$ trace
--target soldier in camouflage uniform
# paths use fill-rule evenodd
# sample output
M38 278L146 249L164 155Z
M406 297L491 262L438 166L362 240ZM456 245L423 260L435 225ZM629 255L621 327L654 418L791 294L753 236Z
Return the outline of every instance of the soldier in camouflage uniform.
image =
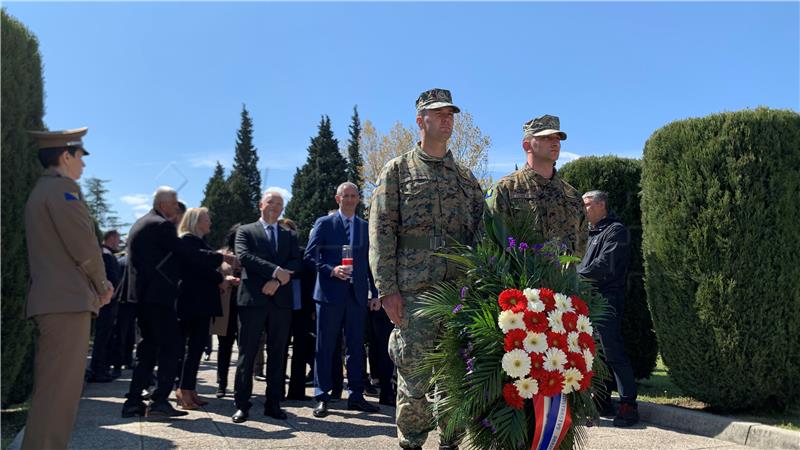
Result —
M529 121L523 125L524 136L522 146L526 153L527 161L526 166L500 179L487 194L487 204L490 211L503 216L506 222L519 218L532 221L532 230L546 240L557 239L565 243L570 251L577 256L582 256L585 250L588 226L581 196L576 189L560 178L554 166L559 156L561 143L568 136L560 129L559 117L545 115Z
M427 320L410 317L410 312L421 293L437 282L453 279L459 274L454 265L432 253L445 251L449 241L472 244L481 228L484 203L480 185L470 170L455 161L447 146L453 127L453 116L460 111L452 102L450 92L442 89L432 89L421 94L417 101L417 121L422 138L411 151L389 161L383 169L372 197L369 215L370 265L383 307L395 326L389 340L389 352L398 369L398 383L396 420L400 447L420 449L435 424L425 395L429 378L412 376L413 370L437 337L436 327ZM440 449L458 448L453 443L442 443Z

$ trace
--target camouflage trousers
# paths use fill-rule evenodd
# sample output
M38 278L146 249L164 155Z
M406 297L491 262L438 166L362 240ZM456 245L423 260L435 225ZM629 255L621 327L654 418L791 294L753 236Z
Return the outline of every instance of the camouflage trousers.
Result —
M394 328L389 338L389 353L397 369L397 385L396 422L400 447L409 447L424 446L429 432L435 428L437 422L426 394L430 380L429 376L415 374L414 371L426 352L430 350L438 335L438 327L428 319L410 318L410 307L414 305L416 299L413 295L401 294L406 303L402 323ZM443 419L439 417L438 424L441 433L444 425Z

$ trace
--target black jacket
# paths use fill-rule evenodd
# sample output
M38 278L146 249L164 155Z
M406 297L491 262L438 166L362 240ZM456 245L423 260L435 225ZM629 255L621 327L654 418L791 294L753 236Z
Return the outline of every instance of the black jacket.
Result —
M302 261L296 235L278 226L278 250L277 255L268 243L266 233L260 221L240 226L237 232L235 242L236 254L242 266L242 272L241 283L238 294L238 306L263 306L274 305L278 307L291 309L293 305L293 290L291 282L278 288L274 296L266 296L261 291L264 285L273 278L273 273L278 266L298 273L302 268Z
M210 250L192 248L178 237L175 226L163 216L155 210L151 210L134 224L128 235L127 249L128 253L127 276L128 289L127 302L155 304L175 309L179 291L179 283L181 275L181 261L191 261L198 263L220 265L224 259L222 255Z
M184 262L182 266L180 288L177 307L178 317L182 318L203 316L208 317L215 317L222 316L222 311L220 293L218 285L223 282L223 275L216 269L220 266L209 260L201 259L193 259ZM180 238L190 248L195 251L207 250L213 251L203 239L191 234L186 234Z
M613 214L609 215L590 228L587 249L582 261L577 269L579 274L587 279L604 295L624 296L625 290L630 248L630 235L624 224Z

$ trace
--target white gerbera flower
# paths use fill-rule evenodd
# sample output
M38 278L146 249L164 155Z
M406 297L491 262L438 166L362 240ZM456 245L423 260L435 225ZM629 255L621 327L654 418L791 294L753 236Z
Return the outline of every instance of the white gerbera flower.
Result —
M504 354L502 361L502 368L507 374L513 378L520 378L525 377L529 374L531 366L530 356L523 349L514 349Z
M527 302L527 306L529 311L538 312L542 312L545 310L545 306L543 302L540 300L536 300L534 301L529 301Z
M584 349L582 352L586 364L586 368L587 372L592 370L594 358L594 356L589 349Z
M529 399L538 393L538 381L532 378L526 377L518 380L514 382L514 384L522 398Z
M555 310L548 313L548 323L550 328L553 332L560 333L566 333L566 329L564 327L562 320L562 311L558 310Z
M593 332L593 328L590 320L587 316L583 315L579 315L577 320L577 324L576 326L578 331L586 333L592 336Z
M532 302L539 301L540 299L539 294L540 290L538 289L526 288L522 291L528 301L534 301Z
M564 394L568 394L574 391L578 391L580 388L580 382L583 378L583 374L577 369L573 368L570 368L563 372L564 378L564 382L562 392Z
M544 333L536 333L528 331L525 339L523 343L525 351L532 353L543 353L548 347L546 336Z
M554 296L556 309L562 312L570 311L571 312L575 310L572 305L572 301L569 297L564 294L560 293L556 293Z
M502 331L505 333L513 329L525 329L525 325L523 319L524 314L521 312L516 313L511 310L505 310L500 313L498 317L498 324Z
M582 350L580 347L578 342L580 333L573 331L568 334L567 339L568 347L570 352L580 353Z
M546 350L544 354L544 361L543 368L546 370L563 372L566 364L567 360L566 354L559 348L551 347Z

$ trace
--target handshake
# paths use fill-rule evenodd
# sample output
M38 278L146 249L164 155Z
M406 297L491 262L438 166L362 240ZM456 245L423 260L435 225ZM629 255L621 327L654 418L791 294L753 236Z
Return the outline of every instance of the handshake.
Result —
M262 294L269 296L273 296L280 286L287 284L290 280L291 276L294 272L290 270L285 269L278 267L274 274L274 278L266 283L262 288Z

